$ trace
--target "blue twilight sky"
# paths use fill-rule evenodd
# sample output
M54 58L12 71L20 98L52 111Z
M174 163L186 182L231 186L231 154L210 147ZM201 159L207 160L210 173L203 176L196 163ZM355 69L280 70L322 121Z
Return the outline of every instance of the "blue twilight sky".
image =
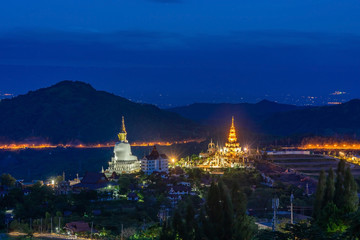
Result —
M0 10L0 93L20 94L64 80L78 80L88 82L98 89L105 90L134 100L157 104L161 106L188 104L194 102L231 102L254 101L264 98L312 96L327 96L336 90L349 92L352 97L360 97L360 0L337 1L331 0L244 0L101 0L12 0L1 3Z

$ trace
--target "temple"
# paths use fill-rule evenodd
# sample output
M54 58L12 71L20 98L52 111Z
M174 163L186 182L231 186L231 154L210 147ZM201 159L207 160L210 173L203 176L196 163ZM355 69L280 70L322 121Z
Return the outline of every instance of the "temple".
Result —
M223 149L222 153L227 159L236 160L240 157L241 152L241 148L239 143L237 142L236 131L234 123L234 117L232 117L232 123L230 128L228 140L225 144L225 146Z
M122 117L122 127L121 131L118 135L119 142L116 143L114 149L114 156L109 163L109 167L104 172L107 176L111 176L114 172L117 174L131 173L136 172L140 170L140 162L136 156L132 155L131 148L130 144L128 143L126 130L125 125L124 117Z
M236 135L236 130L234 122L234 118L233 116L230 128L228 137L224 147L222 149L217 143L216 147L212 140L208 145L208 150L204 153L200 153L199 158L203 159L203 163L202 167L209 168L235 167L244 167L248 161L247 160L247 148L241 148Z

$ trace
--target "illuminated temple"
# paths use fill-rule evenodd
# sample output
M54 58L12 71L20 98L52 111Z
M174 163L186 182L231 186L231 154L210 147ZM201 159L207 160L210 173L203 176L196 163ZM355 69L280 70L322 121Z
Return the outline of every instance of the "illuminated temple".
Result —
M208 149L206 153L200 153L200 158L204 159L203 167L215 168L218 167L229 167L244 166L247 161L247 153L248 149L239 147L240 145L237 140L235 124L234 123L234 117L232 117L232 121L227 141L224 147L220 148L218 144L216 145L211 141L208 146Z
M236 131L234 123L234 117L232 117L232 123L230 128L228 140L225 144L225 146L221 152L222 152L222 155L228 159L232 159L235 160L239 158L241 152L241 148L238 142L237 143Z
M107 176L111 176L114 172L117 174L131 173L136 172L140 170L140 162L136 156L132 155L131 148L131 147L127 140L127 134L125 126L124 117L122 117L122 129L120 133L118 134L119 142L116 143L114 149L114 155L109 163L109 167L104 172Z

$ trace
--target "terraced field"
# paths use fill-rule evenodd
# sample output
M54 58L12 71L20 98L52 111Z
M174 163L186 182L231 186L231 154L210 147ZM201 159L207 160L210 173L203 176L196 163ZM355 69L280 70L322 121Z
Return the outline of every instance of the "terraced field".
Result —
M301 172L307 175L315 177L319 175L320 171L323 170L327 171L330 167L336 170L339 159L334 158L323 155L269 155L268 157L271 162L272 160L275 164L290 170L290 169L299 172ZM350 164L351 169L354 176L360 176L360 166L356 165Z

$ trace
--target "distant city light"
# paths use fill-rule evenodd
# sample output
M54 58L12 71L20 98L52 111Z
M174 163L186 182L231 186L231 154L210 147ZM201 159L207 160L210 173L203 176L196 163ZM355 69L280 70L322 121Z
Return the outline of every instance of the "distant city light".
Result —
M342 95L347 94L347 92L337 91L334 92L330 94L333 95Z

